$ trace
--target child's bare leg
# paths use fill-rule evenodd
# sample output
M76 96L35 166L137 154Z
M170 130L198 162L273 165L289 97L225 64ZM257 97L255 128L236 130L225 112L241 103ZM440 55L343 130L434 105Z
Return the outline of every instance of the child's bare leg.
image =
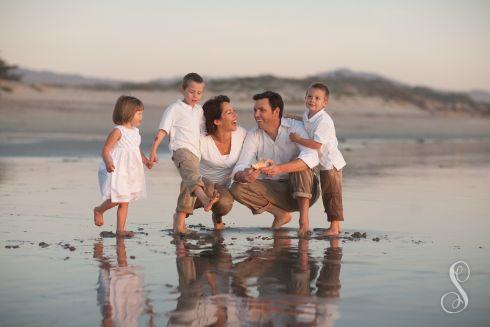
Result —
M216 230L220 230L224 229L224 223L222 221L222 216L214 213L213 211L212 215L212 219L215 231Z
M103 215L104 212L116 206L118 204L116 203L112 203L110 199L106 199L102 204L97 207L96 206L93 210L94 218L94 224L97 226L101 226L104 224Z
M275 230L280 229L283 225L288 224L291 219L291 214L288 212L270 203L263 209L272 214L274 216L274 220L271 229Z
M325 236L338 236L341 230L340 223L340 221L336 220L330 222L330 227L322 234Z
M187 216L188 215L184 212L176 212L173 217L173 230L175 234L185 234L187 230L185 224L185 219Z
M309 230L309 209L310 199L308 198L302 197L298 197L297 199L300 213L299 224L298 236L303 237L308 235L310 231Z
M125 229L125 225L127 217L128 209L128 204L129 203L125 202L123 203L119 203L119 205L117 211L117 226L116 235L126 237L130 237L134 236L134 233L130 231L126 231Z
M194 193L203 205L204 209L205 213L206 212L210 211L212 207L219 199L220 195L218 191L216 189L213 193L213 197L212 195L211 199L206 195L202 187L198 186L193 190Z

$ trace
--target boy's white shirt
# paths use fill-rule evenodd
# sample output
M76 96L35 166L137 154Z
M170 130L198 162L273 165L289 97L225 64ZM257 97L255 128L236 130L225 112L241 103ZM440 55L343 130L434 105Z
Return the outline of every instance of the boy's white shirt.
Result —
M303 123L310 139L322 144L321 148L317 150L320 162L320 170L330 170L334 167L338 170L342 169L346 164L346 163L341 153L338 148L338 142L335 131L334 123L332 119L325 110L325 107L310 118L308 118L308 110L305 111L303 117Z
M164 130L169 136L169 148L171 152L179 149L184 148L190 151L200 159L200 135L205 131L205 124L202 106L197 104L193 107L187 104L181 99L180 99L167 107L163 113L161 121L159 125L159 129Z

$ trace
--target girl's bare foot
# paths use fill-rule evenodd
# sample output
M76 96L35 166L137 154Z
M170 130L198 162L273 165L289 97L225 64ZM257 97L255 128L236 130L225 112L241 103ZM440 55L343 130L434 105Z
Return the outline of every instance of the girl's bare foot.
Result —
M124 231L116 231L116 237L130 238L134 236L134 232L130 231L122 230Z
M220 230L224 229L225 225L222 221L222 217L213 213L212 215L212 219L215 231L216 230Z
M274 218L273 225L272 223L271 229L275 230L279 229L284 225L290 222L291 218L291 214L288 212L283 212L285 213L275 215Z
M94 224L97 226L102 226L104 224L103 215L102 213L98 211L98 207L96 207L93 209L94 219Z
M213 205L218 201L220 197L220 193L216 190L215 190L212 197L209 201L207 205L204 207L204 211L206 212L210 211Z

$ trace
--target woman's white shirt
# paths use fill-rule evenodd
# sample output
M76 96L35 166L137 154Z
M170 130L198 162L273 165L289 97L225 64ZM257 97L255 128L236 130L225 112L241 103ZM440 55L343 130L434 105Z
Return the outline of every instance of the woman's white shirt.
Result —
M203 177L214 183L227 186L231 185L231 177L232 171L240 155L243 143L247 133L245 129L239 126L238 126L236 131L232 131L231 142L231 148L230 153L226 155L222 155L216 145L213 139L210 135L202 135L200 141L201 162L200 163L200 172Z

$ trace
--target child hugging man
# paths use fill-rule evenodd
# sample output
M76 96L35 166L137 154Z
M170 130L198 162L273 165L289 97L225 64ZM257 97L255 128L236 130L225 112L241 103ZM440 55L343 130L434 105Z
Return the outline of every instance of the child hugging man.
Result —
M198 103L202 98L205 84L202 77L196 73L189 73L183 77L181 89L183 97L167 107L163 114L160 124L151 149L148 167L151 168L157 161L157 150L160 144L168 134L170 138L169 147L172 154L172 159L182 179L178 201L173 223L173 229L175 234L183 234L187 232L185 225L185 219L192 211L196 195L202 203L205 211L209 211L213 205L219 198L219 193L215 192L211 198L206 195L202 178L199 171L200 153L200 137L201 131L204 127L203 110Z
M310 139L301 138L297 133L290 133L290 139L295 142L309 148L317 149L320 163L320 177L323 203L330 226L324 233L325 236L336 236L341 232L340 221L344 220L343 214L342 195L342 168L347 164L339 150L333 121L325 110L328 103L329 95L329 89L325 84L319 83L313 83L307 90L305 98L305 104L307 109L304 113L303 118L303 122Z

